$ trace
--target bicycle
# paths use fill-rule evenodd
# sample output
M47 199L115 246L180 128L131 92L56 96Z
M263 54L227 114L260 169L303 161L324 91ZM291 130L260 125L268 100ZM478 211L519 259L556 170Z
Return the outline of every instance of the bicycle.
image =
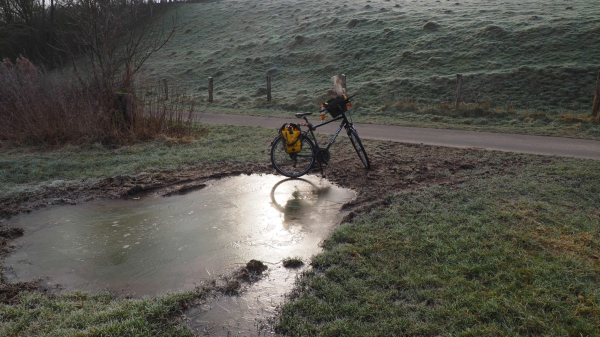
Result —
M271 144L271 161L277 171L285 176L293 178L299 177L309 172L317 162L323 174L323 166L329 167L330 154L329 150L342 129L345 128L346 132L349 137L352 144L365 168L370 170L370 163L369 159L351 119L349 120L346 114L348 104L353 96L348 97L344 96L332 106L324 107L321 108L321 113L329 112L334 119L315 125L309 122L306 116L312 115L312 112L296 113L295 117L304 119L307 123L296 124L299 126L305 126L309 129L301 132L298 139L301 143L299 152L295 153L289 153L286 149L286 141L281 134L276 137ZM329 142L326 147L320 147L313 132L318 128L341 119L341 124Z

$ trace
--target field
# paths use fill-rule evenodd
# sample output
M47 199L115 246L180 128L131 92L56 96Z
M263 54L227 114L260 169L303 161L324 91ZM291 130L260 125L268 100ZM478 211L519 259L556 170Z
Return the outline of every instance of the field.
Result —
M589 1L473 1L465 2L425 0L417 1L357 1L341 3L330 1L233 1L206 1L176 6L170 14L177 14L181 29L169 44L147 62L144 68L145 77L154 82L166 77L170 87L176 87L201 101L207 99L207 77L214 77L216 103L199 105L201 110L217 112L289 116L292 111L317 111L318 104L326 99L333 74L346 73L349 93L358 93L353 115L361 122L459 128L508 132L550 134L598 138L597 121L579 116L590 112L599 66L595 56L600 54L600 7ZM453 111L457 72L464 75L463 106L457 111ZM266 105L266 74L273 77L273 102ZM573 128L561 133L560 128Z
M426 336L449 335L600 335L598 211L598 163L594 161L372 141L364 142L374 167L365 173L347 139L340 139L334 148L331 168L325 171L329 180L359 192L356 200L344 207L352 212L324 244L324 252L312 258L312 269L302 275L274 323L278 333L295 336L358 336L400 334ZM274 131L261 128L204 125L205 135L184 145L169 139L117 148L97 146L53 150L2 148L0 209L3 217L55 204L78 203L106 197L114 198L147 191L169 191L186 183L242 173L273 173L266 152ZM90 335L124 336L193 335L181 318L187 306L202 303L206 291L173 294L152 299L121 299L105 294L43 295L31 284L0 284L0 316L0 332L3 336ZM5 250L10 244L6 231L0 230L0 243Z
M275 317L269 320L278 334L292 336L600 336L600 196L600 165L597 161L364 140L373 168L365 172L344 136L332 148L331 168L325 170L327 180L357 192L357 198L342 207L350 213L323 244L323 252L313 257ZM144 64L140 80L149 84L145 97L157 96L162 78L167 78L172 95L188 95L172 101L196 100L198 111L283 117L299 111L316 111L332 89L331 76L346 74L349 93L359 93L350 111L357 122L535 134L600 139L600 119L589 116L600 63L600 5L588 0L468 0L369 0L349 2L306 0L200 0L195 3L175 4L165 18L166 27L177 14L179 29L173 40ZM174 193L204 181L233 175L275 173L267 156L274 129L197 124L201 131L189 137L160 136L151 141L124 143L118 146L95 143L61 145L53 148L0 142L0 257L11 249L11 240L24 232L3 225L8 217L46 207L147 193ZM203 302L211 288L141 299L119 298L110 294L51 294L33 282L10 284L0 277L0 336L193 336L185 321L186 309ZM457 73L464 74L463 105L453 110ZM265 75L273 77L273 102L266 103ZM215 103L206 102L208 76L215 80Z

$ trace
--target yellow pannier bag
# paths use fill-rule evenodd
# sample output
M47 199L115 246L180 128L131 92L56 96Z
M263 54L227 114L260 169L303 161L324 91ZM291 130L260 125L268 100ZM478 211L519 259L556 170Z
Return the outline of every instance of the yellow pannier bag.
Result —
M281 129L281 134L284 139L286 143L286 153L297 153L301 151L301 141L300 137L301 131L299 127L294 124L284 125Z

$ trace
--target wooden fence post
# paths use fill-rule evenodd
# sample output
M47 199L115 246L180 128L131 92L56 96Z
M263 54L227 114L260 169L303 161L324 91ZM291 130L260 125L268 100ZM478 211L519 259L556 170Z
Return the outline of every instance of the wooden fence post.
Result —
M457 85L456 96L456 100L454 108L457 109L458 109L461 99L462 82L462 74L457 74Z
M270 75L268 75L266 76L267 86L267 102L271 102L272 97L271 96L271 79Z
M596 90L595 95L592 110L592 116L595 117L598 115L598 112L600 108L600 71L597 78L597 81Z
M345 94L347 94L346 77L346 75L345 74L341 74L342 85L344 93Z
M208 102L213 102L213 77L208 77L208 93L209 95Z
M162 81L164 86L165 100L168 100L169 99L168 94L168 87L167 80L166 78L162 78Z

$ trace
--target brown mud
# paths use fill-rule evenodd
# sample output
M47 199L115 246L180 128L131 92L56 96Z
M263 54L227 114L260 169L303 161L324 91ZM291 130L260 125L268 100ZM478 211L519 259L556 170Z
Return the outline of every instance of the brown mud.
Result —
M330 181L346 188L351 188L357 192L357 199L343 206L345 210L353 211L375 204L387 195L434 185L451 185L460 184L474 175L504 175L507 168L519 166L536 161L542 163L551 162L553 158L537 156L528 156L527 160L520 155L471 149L461 149L402 144L390 142L365 142L365 146L371 162L371 170L365 170L349 142L341 139L332 149L330 167L324 170L324 176ZM165 196L184 193L203 188L207 181L233 175L262 173L277 174L269 161L266 153L262 163L226 163L200 164L196 166L172 171L159 171L132 176L119 176L106 178L96 183L84 183L58 187L47 187L36 193L24 193L14 198L0 199L0 219L6 219L23 212L28 212L52 205L75 204L103 198L130 198L149 193L153 193ZM0 279L0 301L5 303L18 301L19 291L35 289L36 283L24 282L9 285ZM22 230L3 226L0 220L0 249L6 252L9 247L9 240L22 234ZM232 290L227 292L234 292L238 284L232 284ZM310 174L320 174L318 167ZM351 218L355 212L351 212L347 218Z

